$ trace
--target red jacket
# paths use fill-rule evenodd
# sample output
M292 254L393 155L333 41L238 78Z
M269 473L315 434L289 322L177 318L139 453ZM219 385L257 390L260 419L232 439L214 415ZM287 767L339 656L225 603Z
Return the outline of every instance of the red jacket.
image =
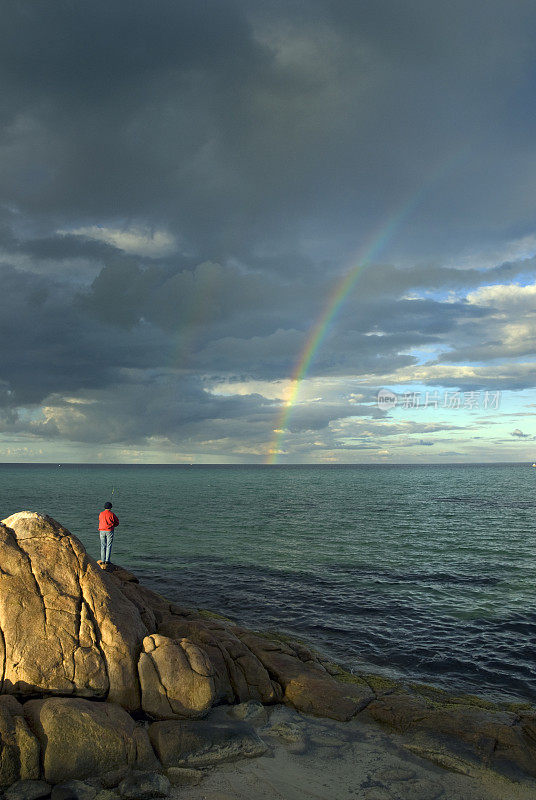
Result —
M106 509L99 514L99 531L110 531L119 525L119 521L116 515L110 510Z

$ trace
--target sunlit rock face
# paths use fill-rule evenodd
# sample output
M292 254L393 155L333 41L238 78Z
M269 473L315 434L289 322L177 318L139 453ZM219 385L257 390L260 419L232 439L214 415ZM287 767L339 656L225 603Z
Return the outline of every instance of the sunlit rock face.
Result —
M0 614L2 677L1 692L23 695L40 693L110 699L131 711L140 707L140 695L137 677L137 661L141 643L147 632L138 610L123 594L114 580L100 570L95 561L89 557L79 540L52 518L29 512L20 512L0 523Z
M202 650L187 639L177 641L158 634L153 634L144 640L144 652L140 655L139 673L142 690L143 709L152 717L159 719L181 718L206 715L214 701L215 695L213 675L214 670L209 659Z

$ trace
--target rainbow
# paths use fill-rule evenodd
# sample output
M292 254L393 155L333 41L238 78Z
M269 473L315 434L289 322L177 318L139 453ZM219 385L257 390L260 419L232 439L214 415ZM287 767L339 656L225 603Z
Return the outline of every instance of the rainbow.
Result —
M319 317L310 330L306 343L301 352L291 376L291 387L289 395L278 415L265 462L267 464L276 464L278 456L282 451L282 445L289 419L298 396L301 383L306 375L316 354L326 337L332 323L344 302L355 286L360 276L400 228L402 224L423 199L433 185L467 154L468 147L463 147L431 174L428 181L415 193L405 200L372 235L362 250L356 257L357 265L339 279L331 293Z

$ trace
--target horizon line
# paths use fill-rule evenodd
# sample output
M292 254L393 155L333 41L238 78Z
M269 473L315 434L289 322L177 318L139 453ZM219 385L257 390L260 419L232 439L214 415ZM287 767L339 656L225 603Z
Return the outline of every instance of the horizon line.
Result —
M463 461L441 462L351 462L322 463L310 462L292 462L273 464L262 462L222 462L218 463L206 462L177 463L169 462L79 462L73 461L51 462L0 462L0 466L93 466L97 467L102 466L118 467L122 466L139 467L155 466L168 467L273 467L341 467L364 466L376 467L415 466L442 466L465 465L508 464L529 464L531 459L519 461Z

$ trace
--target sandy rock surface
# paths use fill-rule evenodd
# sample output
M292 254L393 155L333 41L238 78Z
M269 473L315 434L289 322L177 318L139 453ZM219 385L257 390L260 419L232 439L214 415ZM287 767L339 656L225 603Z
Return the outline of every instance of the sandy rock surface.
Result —
M425 696L408 692L396 691L377 698L368 705L365 715L400 733L417 733L423 741L436 742L451 744L452 750L456 748L507 775L525 774L536 777L535 740L533 734L536 718L534 714L527 714L485 706L492 704L480 703L476 697L472 705L469 700L452 698L439 691L429 690Z
M267 724L257 730L269 747L267 753L259 758L221 765L216 769L207 772L201 785L188 788L187 800L313 800L536 800L536 782L530 780L510 781L470 761L458 760L458 772L449 771L410 751L411 737L383 733L377 726L361 722L359 718L346 723L308 717L287 707L275 706ZM298 753L294 747L296 736L305 744ZM177 800L186 795L177 793Z

